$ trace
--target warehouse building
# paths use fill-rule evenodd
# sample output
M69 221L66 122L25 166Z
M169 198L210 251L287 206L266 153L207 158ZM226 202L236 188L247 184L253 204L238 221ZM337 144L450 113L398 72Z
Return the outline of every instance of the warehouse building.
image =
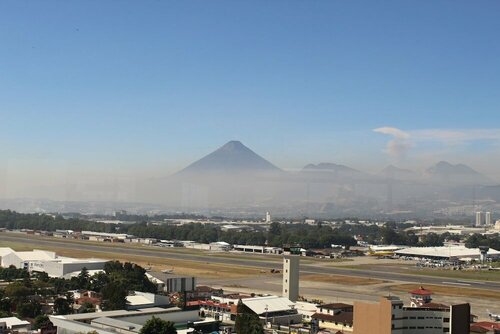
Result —
M441 260L448 260L452 261L477 259L477 260L481 258L481 250L478 248L467 248L463 245L452 246L430 247L411 247L395 251L395 254L399 256L423 258ZM500 258L500 251L490 248L487 253L486 257L493 259Z
M45 272L51 277L69 277L75 272L80 272L84 267L88 270L102 270L107 260L97 259L79 259L59 256L54 252L41 250L25 251L17 252L9 248L0 248L1 266L5 268L13 266L19 269L25 269L30 272L34 271Z

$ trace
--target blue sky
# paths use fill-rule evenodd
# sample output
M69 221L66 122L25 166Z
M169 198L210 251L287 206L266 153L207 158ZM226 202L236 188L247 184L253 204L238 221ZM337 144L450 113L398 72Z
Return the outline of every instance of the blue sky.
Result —
M15 170L45 169L53 172L63 165L65 170L114 171L167 174L198 158L230 140L238 139L279 166L293 170L311 162L329 161L349 164L361 169L376 170L390 163L419 168L441 159L468 163L487 172L492 172L490 157L500 152L500 3L496 1L453 1L0 1L0 169ZM403 131L405 135L396 137L393 130Z

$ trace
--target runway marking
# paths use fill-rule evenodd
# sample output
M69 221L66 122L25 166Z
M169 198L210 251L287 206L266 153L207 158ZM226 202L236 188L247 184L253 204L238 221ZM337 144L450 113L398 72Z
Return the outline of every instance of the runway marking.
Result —
M472 285L467 283L453 282L444 282L444 281L441 283L446 284L458 285L465 286L470 286Z
M472 281L468 281L470 282L464 281L458 281L460 282L464 282L462 283L468 282L466 283L480 284L484 285L485 283L486 282Z

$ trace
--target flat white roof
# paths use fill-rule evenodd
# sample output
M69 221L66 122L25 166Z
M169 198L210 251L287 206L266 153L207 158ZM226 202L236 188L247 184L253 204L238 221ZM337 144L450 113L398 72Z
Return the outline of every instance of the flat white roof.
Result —
M242 299L242 303L248 307L257 314L262 314L268 312L275 312L286 311L291 310L294 305L295 304L285 297L271 296L266 296L264 297L248 298Z
M14 326L23 326L30 325L30 323L28 321L22 320L16 317L8 317L4 318L0 318L0 322L5 322L7 327L7 328L11 328Z
M152 308L147 308L135 310L119 310L96 312L76 314L63 315L53 316L63 319L81 321L90 320L99 318L104 317L120 317L138 315L150 315L168 313L180 311L181 309L177 307L162 308L160 307L150 307Z
M34 250L32 251L27 251L15 252L16 255L23 261L48 261L53 260L56 258L56 254L54 252L39 250Z
M58 256L57 259L59 262L64 263L91 263L108 262L109 260L100 259L94 258L89 258L83 259L79 258L61 257Z
M480 257L480 250L477 248L466 248L463 244L458 246L452 246L430 247L412 247L396 251L395 253L399 255L408 256L436 257L451 257L455 258L476 257ZM487 254L490 256L500 256L500 252L494 249L490 248Z
M42 250L24 251L16 252L9 248L0 248L0 256L5 256L13 252L21 261L34 261L57 262L65 264L68 263L74 263L78 264L107 262L108 260L93 258L84 259L78 258L74 258L61 256L57 256L55 252L48 251Z
M100 232L86 231L82 231L81 234L83 235L100 236L107 237L124 238L133 237L133 235L125 234L110 233Z
M133 306L149 304L154 303L154 295L152 300L143 295L130 295L126 297L128 304Z

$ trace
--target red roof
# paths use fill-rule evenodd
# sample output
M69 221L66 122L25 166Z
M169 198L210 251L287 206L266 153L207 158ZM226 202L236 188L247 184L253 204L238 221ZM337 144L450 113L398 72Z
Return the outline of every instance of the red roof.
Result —
M346 324L352 325L353 323L353 312L341 312L341 313L334 315L325 314L321 313L316 313L312 315L312 318L329 322L345 323Z
M486 333L490 330L481 327L479 326L471 325L470 328L470 332L473 333Z
M420 286L420 288L409 292L412 294L417 295L432 295L432 293L431 291L424 288L425 287Z
M487 321L482 321L484 322L479 322L471 324L471 326L491 330L500 330L500 323L491 322Z
M207 301L200 301L199 305L211 306L223 308L228 309L231 307L226 303L220 303L209 300Z
M342 303L329 303L331 304L326 304L320 305L320 308L329 309L329 310L346 309L352 309L353 307L353 305Z

